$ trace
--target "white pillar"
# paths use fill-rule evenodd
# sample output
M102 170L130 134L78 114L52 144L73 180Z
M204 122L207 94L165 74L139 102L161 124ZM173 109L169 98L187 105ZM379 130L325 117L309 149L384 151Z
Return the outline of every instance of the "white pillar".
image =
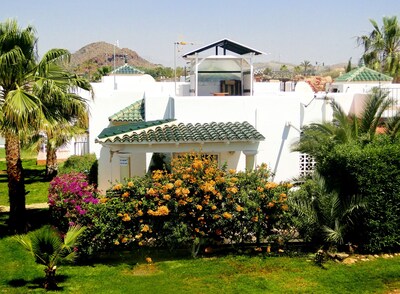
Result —
M255 165L255 155L259 152L256 150L243 150L242 152L245 154L246 158L246 170L250 171L254 169Z

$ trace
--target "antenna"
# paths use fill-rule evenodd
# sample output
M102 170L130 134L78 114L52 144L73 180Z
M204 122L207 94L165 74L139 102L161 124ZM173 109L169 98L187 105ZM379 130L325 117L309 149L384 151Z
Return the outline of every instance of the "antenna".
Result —
M176 96L176 60L177 58L176 53L180 51L182 47L178 47L180 46L191 45L195 45L195 43L193 42L176 41L175 43L174 41L174 77L175 89L175 93L174 93Z

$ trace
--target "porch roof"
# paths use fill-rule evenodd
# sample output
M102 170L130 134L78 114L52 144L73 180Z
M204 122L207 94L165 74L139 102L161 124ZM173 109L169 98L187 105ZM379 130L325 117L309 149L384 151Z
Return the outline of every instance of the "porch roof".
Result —
M265 54L262 52L233 41L228 39L223 39L218 41L189 52L183 55L182 57L185 58L189 57L191 55L205 51L211 48L215 47L217 53L219 47L225 50L223 55L226 55L226 50L230 51L237 54L242 55L250 53L254 53L256 55Z
M116 113L109 117L109 121L116 122L127 122L144 121L145 119L145 108L144 99L141 99L128 106Z
M120 75L131 75L144 74L144 72L126 63L125 64L117 68L112 71L111 70L111 74Z
M201 124L199 123L194 124L190 123L178 123L174 120L167 120L163 120L144 122L137 122L124 125L105 128L95 141L99 143L140 143L148 144L159 143L191 143L195 142L199 143L204 142L259 142L266 138L247 122L236 122L218 123L214 122Z
M362 66L350 71L340 76L333 81L336 82L351 82L372 81L392 81L393 78L389 76L376 71L364 66Z

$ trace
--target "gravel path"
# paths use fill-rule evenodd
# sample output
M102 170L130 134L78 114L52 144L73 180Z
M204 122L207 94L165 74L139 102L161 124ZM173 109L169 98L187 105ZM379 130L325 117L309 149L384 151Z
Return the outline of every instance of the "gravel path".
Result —
M48 203L36 203L34 204L26 205L26 209L37 209L48 208ZM4 206L0 205L0 212L8 212L9 210L9 206Z

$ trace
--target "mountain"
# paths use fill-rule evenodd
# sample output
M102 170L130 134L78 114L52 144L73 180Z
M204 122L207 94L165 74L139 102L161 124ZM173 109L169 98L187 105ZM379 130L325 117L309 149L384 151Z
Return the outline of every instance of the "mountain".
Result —
M117 67L122 65L126 62L130 65L137 67L155 68L157 65L150 62L141 57L134 51L128 48L120 48L105 42L94 42L83 47L71 55L70 67L78 73L81 73L90 70L93 68L99 68L103 66L114 66L114 49L115 51L115 64Z

